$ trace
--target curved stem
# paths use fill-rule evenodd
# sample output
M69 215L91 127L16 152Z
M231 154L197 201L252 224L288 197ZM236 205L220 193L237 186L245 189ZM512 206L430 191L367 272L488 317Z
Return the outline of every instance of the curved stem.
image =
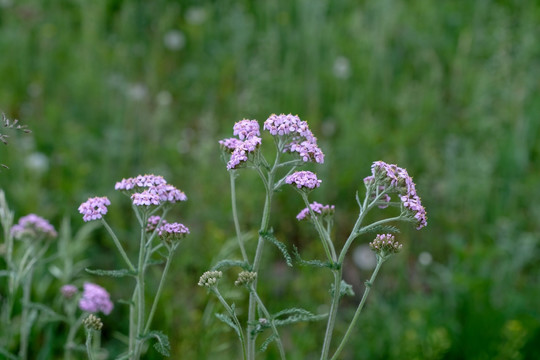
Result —
M109 233L113 239L114 242L118 250L126 263L131 271L135 272L136 270L135 268L129 259L119 240L114 232L108 224L104 218L101 218L102 222Z
M328 260L335 262L337 258L335 250L332 242L329 236L329 234L324 228L320 222L318 218L311 207L306 193L302 192L301 193L302 198L310 214L311 220L312 220L319 235L323 244Z
M246 346L244 336L242 329L242 327L234 311L228 304L222 296L219 291L216 287L210 289L216 296L221 303L225 308L235 323L238 329L238 334L240 341L242 349L243 357L244 360L246 359Z
M236 201L236 190L235 186L236 180L236 175L234 170L229 172L230 176L231 200L234 224L238 242L242 255L243 260L247 263L248 259L246 251L243 243L238 217Z
M382 264L386 259L382 257L378 257L377 265L370 279L366 284L366 287L362 298L360 303L348 328L341 342L336 351L330 360L336 360L343 349L351 334L352 330L355 326L368 296L371 288L376 278L380 268Z
M147 333L148 332L156 310L157 306L163 287L164 282L170 266L172 257L177 247L176 243L171 249L167 258L164 270L163 271L157 291L155 296L153 302L143 333Z
M259 305L259 306L264 314L270 322L271 327L273 332L276 337L276 341L279 351L281 359L284 360L286 359L285 353L281 339L276 327L274 321L273 317L270 314L260 298L256 292L252 289L250 289L250 292L253 292L256 300Z

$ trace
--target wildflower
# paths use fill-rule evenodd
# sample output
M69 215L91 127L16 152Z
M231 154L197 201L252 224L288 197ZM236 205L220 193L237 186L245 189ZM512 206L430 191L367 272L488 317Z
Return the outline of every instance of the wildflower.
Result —
M390 254L399 252L402 248L402 244L398 243L393 235L389 234L378 234L372 242L368 243L372 250L382 257L384 257Z
M229 170L238 168L242 163L248 161L248 155L253 152L261 145L262 139L256 136L253 136L238 144L236 148L232 152L229 162L227 164L227 169Z
M150 193L157 194L161 202L169 202L174 203L180 201L186 201L187 197L183 192L179 190L175 187L169 184L160 184L160 185L149 187L147 191Z
M133 178L123 179L115 184L115 190L130 190L138 188L147 188L167 184L166 180L162 176L158 176L150 174L145 175L139 175Z
M41 217L34 214L30 214L20 218L18 224L14 225L11 230L11 233L15 238L20 239L26 236L33 237L33 238L42 236L47 237L53 238L57 236L57 233L52 225L48 221Z
M410 217L415 221L417 225L416 229L419 230L427 225L427 217L425 209L421 204L421 200L416 191L416 187L411 176L408 174L407 170L399 167L393 164L388 164L382 161L377 161L372 164L372 175L363 180L369 182L373 181L384 188L398 193L403 207ZM382 201L390 202L390 196L385 196Z
M140 193L135 193L131 195L131 199L132 199L134 205L138 206L142 206L159 205L160 203L160 197L157 193L153 192L148 191L150 190L146 190Z
M308 171L298 171L286 177L285 182L295 186L299 189L305 189L312 190L320 186L321 180L318 179L316 175L312 172Z
M158 234L160 238L168 242L175 240L179 240L183 238L190 233L188 228L184 225L180 223L168 223L164 224L158 228Z
M102 312L106 315L110 314L113 308L113 304L111 300L108 292L102 287L98 285L92 283L86 282L83 287L83 293L81 298L79 302L79 308L84 311L92 313Z
M165 219L162 220L160 216L150 216L148 219L147 224L146 231L150 233L154 231L161 220L161 225L165 225L167 223Z
M94 315L94 314L90 314L83 320L83 324L87 330L91 330L100 331L102 328L103 324L100 318Z
M304 162L314 161L318 163L324 163L324 155L320 148L315 143L308 141L304 141L299 144L292 143L290 147L290 151L298 153Z
M61 293L64 298L69 299L73 297L78 291L77 287L73 285L69 284L68 284L61 287Z
M235 282L236 287L237 286L241 286L242 285L247 286L255 281L257 277L257 272L243 271L239 273L238 278Z
M333 205L323 205L317 202L313 202L310 206L311 210L317 215L317 214L326 215L333 215L333 214L335 210L335 206ZM308 219L310 218L310 212L308 208L307 207L302 210L299 213L296 217L298 221Z
M93 197L95 198L90 198L85 202L80 205L78 209L83 216L83 220L86 222L93 220L100 219L106 214L108 210L107 208L111 203L107 197Z
M258 137L260 136L259 123L255 120L250 120L244 119L236 123L233 127L233 134L239 137L240 140L246 140L251 138L255 136Z
M209 288L214 287L217 283L217 282L222 276L222 272L220 271L206 271L206 272L202 274L198 283L198 286L203 286Z
M229 138L218 141L224 151L231 153L239 146L243 143L242 141L238 139L233 137L234 138Z

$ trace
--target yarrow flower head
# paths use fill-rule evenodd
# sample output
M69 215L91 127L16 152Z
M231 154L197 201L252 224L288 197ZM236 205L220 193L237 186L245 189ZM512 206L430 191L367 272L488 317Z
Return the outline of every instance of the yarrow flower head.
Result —
M158 234L161 239L167 242L170 242L184 238L186 235L190 233L188 228L184 225L180 223L168 223L164 224L158 228Z
M235 282L236 287L237 286L247 286L255 281L257 277L257 272L243 271L239 273L238 278Z
M378 255L383 257L383 258L389 255L394 253L398 253L403 248L402 244L398 243L393 235L389 234L378 234L374 240L368 244L374 252Z
M302 121L297 115L288 114L288 115L283 114L279 115L273 114L264 122L264 129L270 132L270 135L282 137L285 143L283 149L284 152L297 153L304 162L311 162L324 163L324 154L317 144L317 139L310 130L306 121Z
M148 190L144 190L143 192L139 193L135 193L131 195L131 199L132 199L134 205L139 206L147 206L156 205L156 206L160 204L160 197L157 193L153 192L151 192Z
M67 299L69 299L73 297L78 292L78 288L75 285L67 284L63 286L62 286L60 291L61 291L62 296Z
M379 190L388 190L393 192L397 192L401 201L402 205L405 210L417 224L416 230L419 230L427 225L427 217L425 209L422 205L420 197L417 195L415 183L412 178L405 169L393 164L388 164L382 161L376 161L371 165L372 175L365 178L364 182L367 188L375 183ZM378 207L384 207L384 202L390 202L390 197L386 193L381 205Z
M236 123L233 127L233 134L239 137L240 140L245 140L249 139L253 137L260 137L260 128L259 123L255 120L250 120L244 119Z
M167 183L165 179L161 176L151 175L138 175L137 177L125 179L115 184L115 189L123 191L130 195L134 205L139 206L156 206L166 202L173 203L187 200L187 196L175 187Z
M90 314L83 320L83 324L87 330L90 330L99 331L102 329L103 325L101 319L93 314Z
M20 218L18 224L14 225L11 229L11 233L16 239L21 239L26 236L33 238L46 237L53 238L57 236L57 233L52 225L48 221L41 217L34 214L30 214Z
M316 175L312 172L308 171L298 171L286 177L285 182L295 186L299 189L306 190L312 190L320 186L322 180L319 180Z
M113 308L113 304L111 300L108 292L102 287L98 285L92 283L86 282L83 287L83 293L81 298L79 302L79 308L83 311L94 313L101 312L107 315L111 312Z
M231 153L239 146L244 142L234 137L233 138L229 138L221 140L219 140L219 143L224 151Z
M335 206L333 205L323 205L317 202L313 202L310 206L311 209L316 216L318 215L327 216L331 216L334 214L335 210ZM312 218L309 210L307 207L300 211L296 217L299 221L308 219Z
M164 225L168 222L164 219L160 219L162 218L159 216L150 216L147 221L146 233L147 232L152 233L160 223L161 220L161 225Z
M123 179L115 184L115 190L124 190L128 191L133 189L142 188L147 188L160 185L163 185L167 183L165 179L161 176L152 175L151 173L146 175L139 175L133 178Z
M106 214L108 210L107 208L111 203L107 197L93 197L95 198L90 198L85 202L80 205L78 209L83 216L83 220L86 222L93 220L100 219Z
M203 286L209 288L216 286L218 281L222 276L222 272L220 271L207 271L202 274L198 283L198 286Z

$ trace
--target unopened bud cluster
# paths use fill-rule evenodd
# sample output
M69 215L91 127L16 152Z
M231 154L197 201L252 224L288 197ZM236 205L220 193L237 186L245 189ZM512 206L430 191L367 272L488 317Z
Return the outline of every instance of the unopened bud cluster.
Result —
M198 283L199 286L202 286L210 288L216 285L218 280L222 277L222 272L220 271L206 271L206 272L202 274Z
M377 253L381 254L385 254L398 253L402 248L402 244L396 241L394 236L390 234L378 234L375 239L371 242L369 244L372 250Z
M238 278L235 282L236 287L237 286L246 286L250 284L255 281L257 277L257 272L243 271L239 273Z
M89 314L83 321L83 325L84 325L86 329L91 330L99 331L102 329L103 325L101 319L93 314Z

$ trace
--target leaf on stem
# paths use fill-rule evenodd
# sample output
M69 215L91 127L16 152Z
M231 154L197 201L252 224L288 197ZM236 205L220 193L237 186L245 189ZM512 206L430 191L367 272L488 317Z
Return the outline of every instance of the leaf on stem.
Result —
M220 270L225 270L234 267L239 267L247 271L250 271L251 269L250 265L247 262L238 260L230 260L226 259L220 261L210 269L213 271Z
M265 352L270 344L277 339L277 336L275 334L271 334L261 345L259 349L259 352Z
M161 355L166 356L170 356L170 345L168 337L163 333L160 331L150 331L150 332L144 335L141 339L143 341L153 338L154 338L158 341L154 344L154 347Z
M84 270L89 273L94 275L103 276L117 277L132 276L136 276L136 272L127 269L111 270L91 269L87 268Z
M231 318L231 317L225 314L220 313L216 313L215 315L218 319L226 324L232 328L237 334L241 339L241 331Z
M400 233L400 231L397 227L389 225L379 225L372 227L368 225L358 230L358 235L366 233L377 233L381 234L392 233Z
M326 261L314 260L306 260L302 259L297 248L296 249L296 245L293 252L295 257L296 262L301 266L306 266L320 268L325 268L334 269L339 268L337 264Z
M354 296L354 291L351 285L347 283L343 280L341 280L340 287L340 298L341 298L346 295L350 296ZM334 285L333 282L330 290L330 294L332 298L334 295Z
M285 258L286 264L290 267L292 267L292 259L288 252L286 245L278 240L277 239L273 234L273 229L269 229L268 231L264 232L263 231L259 232L260 236L265 240L270 242L276 246L281 252L284 258Z
M327 314L318 315L311 312L307 310L300 308L288 308L290 309L285 309L273 315L275 326L281 326L300 322L311 321L318 321L327 317ZM278 318L284 316L288 316L282 320Z

